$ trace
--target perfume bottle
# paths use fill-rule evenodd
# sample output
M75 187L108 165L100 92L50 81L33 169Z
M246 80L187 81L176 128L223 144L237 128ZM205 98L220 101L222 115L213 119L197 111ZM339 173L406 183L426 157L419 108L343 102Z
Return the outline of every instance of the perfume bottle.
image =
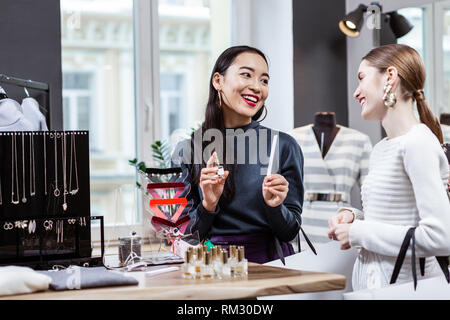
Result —
M214 152L214 155L213 166L218 169L217 176L218 174L219 178L224 178L224 173L225 175L224 168L220 163L216 152Z
M227 279L231 278L231 270L230 265L228 262L228 253L226 250L222 250L220 254L221 259L220 270L220 278L223 279Z
M196 276L195 271L195 267L193 263L192 262L192 255L189 249L185 253L184 257L185 261L182 267L182 277L188 279L194 279Z
M238 251L237 252L237 260L236 264L234 268L234 277L240 278L245 277L247 276L248 272L248 262L246 258L245 260L245 251L244 247L239 247Z
M203 264L201 268L201 279L204 280L213 279L214 277L214 269L212 264L211 263L211 253L209 252L204 253Z
M234 245L230 245L229 248L229 260L228 262L230 266L231 270L231 274L233 277L234 272L234 268L236 264L237 260L236 253L236 246Z
M220 278L221 266L221 262L220 255L221 253L217 251L217 247L212 247L210 252L211 252L212 263L216 277Z
M196 278L200 278L201 276L201 270L203 263L203 251L202 247L198 247L196 250L196 258L194 262L194 266Z

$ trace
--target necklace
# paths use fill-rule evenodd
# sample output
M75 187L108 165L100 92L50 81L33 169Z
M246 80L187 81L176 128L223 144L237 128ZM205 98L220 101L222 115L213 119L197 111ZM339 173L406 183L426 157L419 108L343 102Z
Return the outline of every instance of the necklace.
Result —
M36 192L35 185L35 167L34 148L34 137L33 139L34 134L32 133L30 133L30 179L30 196L35 196Z
M23 194L22 202L25 203L27 202L25 186L25 159L24 146L25 142L24 138L25 134L23 132L22 135L22 171L23 175L22 176Z
M76 189L71 189L70 193L71 195L75 195L79 190L78 178L77 167L76 144L75 146L75 136L72 132L71 137L71 147L70 164L69 189L72 188L72 161L74 158L75 166L75 173Z
M64 187L63 195L63 199L64 199L62 207L65 212L67 209L66 195L68 194L67 188L66 169L66 133L63 133L62 136L62 150L63 174L63 189Z
M16 140L16 136L17 135L13 134L11 143L12 147L12 180L11 187L12 185L11 199L11 203L14 204L19 204L19 194L17 164L17 151ZM17 200L14 200L14 172L15 174L15 180L17 196Z
M47 195L47 176L46 153L46 133L43 134L43 139L44 157L44 177L45 191L45 195Z
M55 161L54 159L55 169L55 185L54 196L57 197L60 195L60 191L58 188L58 180L57 163L57 136L55 132L54 139L54 155Z

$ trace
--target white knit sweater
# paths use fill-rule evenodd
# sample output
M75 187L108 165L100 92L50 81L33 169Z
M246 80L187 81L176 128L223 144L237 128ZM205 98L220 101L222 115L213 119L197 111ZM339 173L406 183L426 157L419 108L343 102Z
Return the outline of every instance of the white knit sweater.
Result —
M391 139L385 138L376 145L372 152L369 165L369 172L362 186L363 211L354 210L357 219L352 223L349 233L350 245L361 249L353 270L353 290L380 288L389 284L396 258L407 231L412 226L416 226L415 234L416 242L416 257L450 256L450 203L446 191L446 184L449 173L449 165L439 142L428 127L423 124L417 124L404 135ZM410 247L397 281L399 283L412 280ZM435 275L440 272L435 258L426 258L425 277Z

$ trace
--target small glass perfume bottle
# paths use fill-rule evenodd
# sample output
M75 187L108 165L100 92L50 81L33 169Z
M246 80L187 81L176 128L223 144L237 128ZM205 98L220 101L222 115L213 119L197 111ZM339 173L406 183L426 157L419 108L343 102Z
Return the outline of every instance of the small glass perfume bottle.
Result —
M189 249L185 253L184 257L185 261L182 267L182 277L188 279L192 279L196 277L195 271L195 267L193 263L192 262L192 255Z
M228 262L230 266L231 270L231 275L233 276L234 271L234 267L235 267L237 261L236 252L236 246L234 245L230 245L229 248L229 260Z
M247 276L248 272L248 262L246 258L245 260L245 251L244 247L239 247L238 252L237 258L237 262L234 268L234 277L240 278L245 277Z
M220 272L220 278L223 279L227 279L231 278L231 270L230 265L228 262L228 253L226 250L222 250L220 254L221 259L221 263L220 266L221 267Z
M224 173L225 175L224 168L222 165L221 166L219 160L217 156L217 153L214 153L214 155L213 166L218 169L217 176L218 174L219 178L224 178Z
M204 255L203 264L201 268L201 279L204 280L213 279L214 277L214 269L212 264L211 263L211 254L210 252L206 252Z
M201 274L201 268L203 264L203 252L202 247L198 247L196 250L196 259L194 262L195 272L196 278L200 278Z

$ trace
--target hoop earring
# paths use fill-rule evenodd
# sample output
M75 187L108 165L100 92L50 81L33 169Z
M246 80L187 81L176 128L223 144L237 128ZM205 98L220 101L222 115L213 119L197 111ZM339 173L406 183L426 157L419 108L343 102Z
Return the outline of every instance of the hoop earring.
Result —
M265 111L265 115L264 115L263 119L259 120L258 118L257 122L261 122L267 117L268 111L266 105L263 105Z
M221 94L219 90L217 90L219 100L219 104L218 107L220 111L221 109L222 103Z
M393 85L388 84L384 86L384 93L383 98L384 104L388 107L393 107L396 103L397 101L395 93L391 92L392 86Z

